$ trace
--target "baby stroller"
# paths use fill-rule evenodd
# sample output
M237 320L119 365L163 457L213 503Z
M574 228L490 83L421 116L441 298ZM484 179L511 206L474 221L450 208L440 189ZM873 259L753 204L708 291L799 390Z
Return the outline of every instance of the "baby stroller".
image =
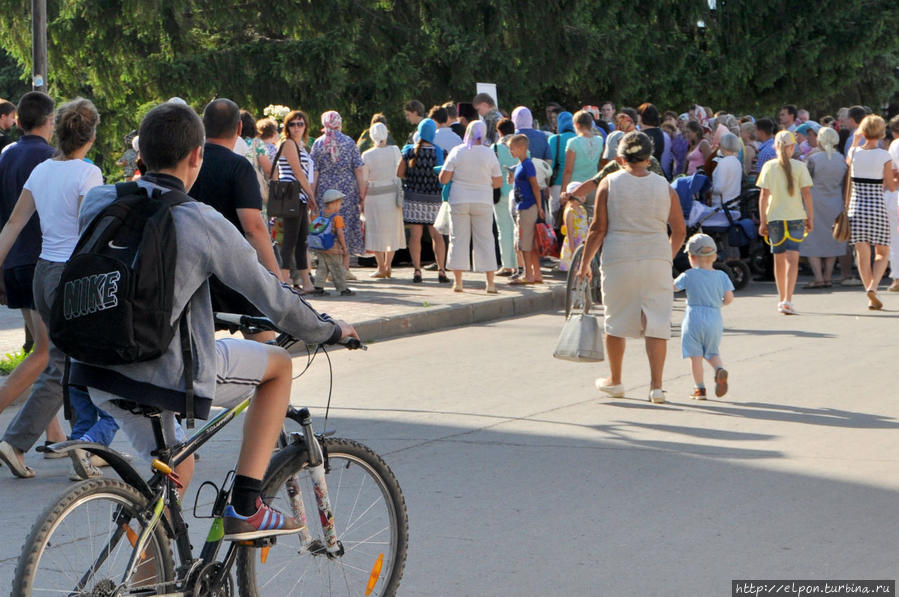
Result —
M713 267L725 272L730 278L736 291L744 288L751 278L751 270L743 253L749 254L749 246L757 237L755 223L746 213L750 200L745 194L714 208L708 206L701 200L711 186L710 179L703 174L698 173L693 175L676 179L671 184L678 195L687 227L687 238L702 231L714 239L718 248L718 255ZM682 249L674 259L674 271L678 274L690 268L689 258Z

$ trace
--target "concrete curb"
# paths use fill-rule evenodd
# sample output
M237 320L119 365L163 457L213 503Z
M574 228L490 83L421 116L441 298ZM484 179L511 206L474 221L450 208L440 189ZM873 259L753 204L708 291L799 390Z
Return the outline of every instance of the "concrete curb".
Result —
M556 286L547 291L512 296L498 297L472 303L441 306L411 313L367 320L353 323L361 338L366 342L424 333L432 331L514 317L564 308L565 286Z
M415 311L356 322L352 322L364 342L369 342L426 333L439 330L550 311L564 308L565 286L561 284L528 291L522 294L500 295L473 302L434 306ZM20 406L30 394L30 387L9 406ZM294 356L305 354L305 345L297 344L291 352Z

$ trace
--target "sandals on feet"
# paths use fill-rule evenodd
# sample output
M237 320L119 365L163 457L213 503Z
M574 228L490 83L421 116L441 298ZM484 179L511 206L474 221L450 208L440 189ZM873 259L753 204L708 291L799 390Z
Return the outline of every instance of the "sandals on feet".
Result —
M450 279L446 276L446 274L444 270L442 270L438 272L438 282L441 283L450 283Z
M413 275L412 283L420 283L422 282L422 278L421 271L420 269L415 269Z
M0 458L10 469L14 476L21 478L31 478L35 476L35 472L31 468L20 463L14 447L5 441L0 441Z
M868 290L866 294L869 302L868 307L869 310L881 310L883 306L882 302L877 298L875 290Z

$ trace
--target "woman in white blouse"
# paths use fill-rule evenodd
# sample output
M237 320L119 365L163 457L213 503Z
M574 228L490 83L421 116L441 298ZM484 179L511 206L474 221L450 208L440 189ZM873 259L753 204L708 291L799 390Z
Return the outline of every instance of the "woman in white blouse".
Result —
M485 272L487 293L495 294L494 276L497 265L492 231L493 215L493 189L502 187L502 173L495 153L483 144L486 134L486 125L479 120L468 124L463 144L453 148L442 168L439 178L441 184L452 182L449 198L451 221L450 241L447 264L447 268L453 271L454 279L453 288L455 292L463 292L462 272L471 269L470 247L472 247L474 271Z

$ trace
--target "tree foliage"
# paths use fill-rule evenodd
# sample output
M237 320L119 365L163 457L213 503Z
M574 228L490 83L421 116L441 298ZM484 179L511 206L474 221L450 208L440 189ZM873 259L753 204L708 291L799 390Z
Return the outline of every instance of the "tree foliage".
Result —
M785 101L802 105L820 113L858 102L878 107L898 89L893 67L899 66L899 4L892 0L717 0L644 0L558 0L552 3L521 0L467 0L455 3L433 0L244 0L235 3L207 0L48 0L49 85L51 94L63 100L79 94L93 99L103 115L97 154L118 155L123 134L136 126L147 107L177 94L199 109L213 97L229 97L258 115L270 103L302 107L314 118L326 109L339 109L349 133L362 130L373 112L384 112L401 137L406 130L400 106L414 97L429 105L450 99L469 100L478 81L497 82L501 108L558 101L570 107L611 99L621 105L649 101L681 112L694 102L739 112L770 112ZM30 3L20 0L1 0L0 41L18 63L19 73L31 71ZM17 79L3 69L0 59L0 82Z

